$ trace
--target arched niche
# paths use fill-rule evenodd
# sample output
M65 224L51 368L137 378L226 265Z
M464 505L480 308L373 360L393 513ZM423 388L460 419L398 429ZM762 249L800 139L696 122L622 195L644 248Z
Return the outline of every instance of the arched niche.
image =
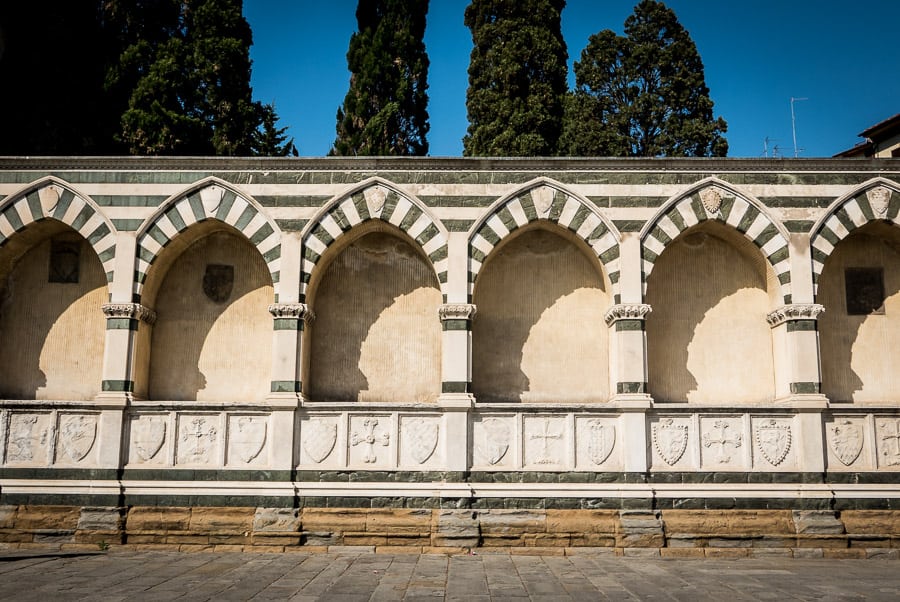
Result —
M271 380L272 334L272 318L267 309L274 296L272 279L265 261L256 248L236 229L216 220L207 220L190 227L163 249L149 270L143 290L142 303L156 311L157 318L152 328L143 328L138 332L137 353L136 395L154 400L196 401L261 401L269 392Z
M406 402L434 402L441 393L441 324L437 313L442 300L439 282L433 266L419 246L399 229L381 220L370 220L352 229L330 246L319 263L308 287L308 300L316 316L305 332L304 361L309 377L304 381L305 392L312 401Z
M486 259L475 283L473 300L478 309L473 325L473 391L478 402L602 402L609 398L608 330L603 316L610 305L610 285L596 256L574 233L543 220L518 229L499 244Z
M88 400L100 393L106 322L101 306L107 299L107 279L103 267L92 246L75 230L56 219L43 219L29 225L12 236L0 250L0 342L0 396L9 399L40 399Z
M833 401L875 402L900 401L900 374L896 368L900 355L900 229L885 222L873 221L853 231L837 243L825 262L818 284L818 300L826 309L819 317L822 378L822 392Z
M732 228L711 220L688 229L671 242L659 256L648 279L646 299L653 309L646 319L649 381L649 392L658 401L705 403L763 402L775 399L772 333L765 316L781 302L779 282L775 272L756 246Z

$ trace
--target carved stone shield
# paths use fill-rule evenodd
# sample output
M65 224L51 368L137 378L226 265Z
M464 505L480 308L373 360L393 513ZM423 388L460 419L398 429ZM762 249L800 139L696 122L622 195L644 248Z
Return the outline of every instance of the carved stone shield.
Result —
M364 196L370 216L379 218L386 202L387 192L385 189L379 186L374 186L364 190Z
M97 416L73 415L63 415L60 419L60 431L58 443L63 452L74 462L79 462L84 459L92 448L96 437Z
M699 195L702 204L708 213L713 214L717 214L721 206L722 197L720 191L715 187L707 187L700 191Z
M135 452L140 459L146 462L152 460L161 449L165 441L167 426L165 417L140 417L135 420L133 433L135 437L133 441Z
M767 422L756 427L756 439L758 448L764 458L773 466L778 466L786 457L790 449L792 440L791 429L789 425L783 424L778 424L774 419Z
M309 457L316 463L320 463L326 459L331 453L336 443L337 427L336 423L319 420L311 420L303 424L304 435L303 436L303 447Z
M659 455L665 462L671 466L678 462L683 455L686 449L688 438L688 426L684 424L676 424L673 419L669 418L661 420L659 424L654 425L653 430L653 441L654 447Z
M199 191L199 193L204 210L207 216L215 215L219 207L224 196L224 190L217 186L207 186Z
M482 422L483 439L481 449L489 464L493 465L498 463L505 455L508 449L510 440L510 430L508 425L505 421L494 418L489 418Z
M231 447L239 459L244 463L248 463L255 459L262 451L266 441L267 429L267 423L265 418L259 417L242 416L235 419L229 436Z
M597 465L602 464L609 456L614 446L615 438L615 426L610 424L605 424L598 420L591 420L588 424L588 450L591 461Z
M228 300L232 293L234 281L234 267L230 265L208 264L203 277L203 290L206 296L215 303L223 303Z
M408 421L404 421L404 430L403 434L405 447L407 446L412 457L417 463L421 464L427 461L435 451L438 440L439 425L434 421L419 419L412 419Z
M848 420L838 421L828 427L828 439L829 445L835 455L844 465L848 466L856 461L861 452L863 444L863 430L861 426Z
M60 197L60 190L55 184L41 188L38 192L38 196L44 215L49 216L53 214L58 204Z
M885 216L888 209L891 196L891 190L883 186L877 186L866 191L866 195L870 205L877 217L881 218Z
M532 190L531 196L536 210L539 217L547 217L551 208L555 194L554 189L546 186L542 186Z

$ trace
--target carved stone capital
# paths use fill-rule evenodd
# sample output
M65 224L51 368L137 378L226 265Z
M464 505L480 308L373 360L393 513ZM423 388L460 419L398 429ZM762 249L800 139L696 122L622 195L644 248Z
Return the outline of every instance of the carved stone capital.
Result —
M604 317L608 327L618 320L643 320L652 310L651 306L647 304L618 304L612 306L606 313Z
M154 324L157 318L156 312L147 307L137 303L111 303L102 305L102 311L108 319L113 318L119 318L138 319L150 325Z
M767 321L773 328L787 321L802 320L817 320L818 316L825 310L824 306L819 304L792 304L785 305L773 311L767 315Z
M452 320L473 320L477 311L475 304L444 304L439 307L439 316L441 321Z
M268 311L272 314L275 319L282 318L290 318L301 319L308 323L315 319L315 315L311 308L306 303L276 303L268 305Z

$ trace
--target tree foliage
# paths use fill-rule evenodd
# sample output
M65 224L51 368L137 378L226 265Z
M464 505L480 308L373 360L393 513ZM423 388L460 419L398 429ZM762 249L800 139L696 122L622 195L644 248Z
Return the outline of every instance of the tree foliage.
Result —
M132 154L250 155L262 116L260 108L251 98L249 48L252 42L251 29L242 15L242 0L186 0L179 3L182 8L177 29L155 48L143 37L124 51L123 58L139 68L139 76L132 90L127 109L122 116L121 138Z
M543 156L556 154L563 121L563 103L566 92L567 50L561 31L561 14L566 0L473 0L465 12L465 25L471 30L474 47L471 53L467 97L469 128L463 140L465 156Z
M625 23L624 37L607 29L591 36L588 45L574 65L577 89L566 100L566 118L562 146L563 153L576 156L726 156L728 147L724 134L728 126L722 118L714 119L712 102L705 81L703 63L689 34L678 21L674 12L657 0L641 0Z
M332 155L379 155L420 156L428 153L427 133L429 129L427 106L427 78L429 63L423 40L429 0L359 0L356 13L358 30L351 38L347 54L348 69L351 73L350 85L342 107L337 110L337 135L332 151Z
M260 156L298 156L299 154L293 138L286 135L287 127L277 127L278 117L273 103L258 105L261 122L255 134L252 154Z

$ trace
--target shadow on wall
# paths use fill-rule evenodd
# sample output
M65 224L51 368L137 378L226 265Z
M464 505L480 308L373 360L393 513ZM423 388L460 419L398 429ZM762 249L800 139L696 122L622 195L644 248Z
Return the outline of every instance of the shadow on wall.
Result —
M882 222L874 222L856 231L840 242L827 260L820 278L818 300L826 309L819 319L820 342L822 361L822 392L833 401L884 401L896 399L900 394L900 376L896 373L897 347L900 337L900 321L896 316L900 315L900 232L897 227ZM847 269L869 268L881 273L884 304L872 312L859 315L850 315L847 304L848 296L863 301L870 295L865 282L850 283L849 290L845 278Z
M440 393L440 366L441 326L438 316L441 294L434 270L409 242L390 233L372 232L360 237L341 250L326 269L310 300L317 317L308 331L310 346L309 396L316 401L423 402L436 400Z
M271 317L266 309L273 296L271 278L263 260L251 245L235 234L220 231L207 235L187 247L172 264L165 276L155 300L155 309L158 317L152 331L149 378L149 398L156 400L190 401L201 400L246 401L260 399L268 392L271 361Z
M106 299L106 279L102 267L93 250L78 234L60 223L48 220L29 227L29 237L20 232L19 249L11 243L4 251L8 277L4 280L0 305L0 336L4 342L0 349L0 397L14 399L90 399L99 393L102 376L102 360L105 332L105 320L100 307ZM50 282L52 241L61 241L71 250L77 249L74 260L70 254L64 269L67 273L77 274L77 282Z
M524 230L494 252L480 272L473 297L478 312L473 324L473 391L479 402L607 401L608 397L608 335L603 316L609 302L601 275L582 250L570 241L549 230L532 228Z
M657 260L647 284L647 301L653 308L646 321L649 373L649 392L657 400L685 402L758 401L774 397L773 366L770 329L765 319L769 304L765 260L751 244L718 224L705 224L686 232L667 247Z

